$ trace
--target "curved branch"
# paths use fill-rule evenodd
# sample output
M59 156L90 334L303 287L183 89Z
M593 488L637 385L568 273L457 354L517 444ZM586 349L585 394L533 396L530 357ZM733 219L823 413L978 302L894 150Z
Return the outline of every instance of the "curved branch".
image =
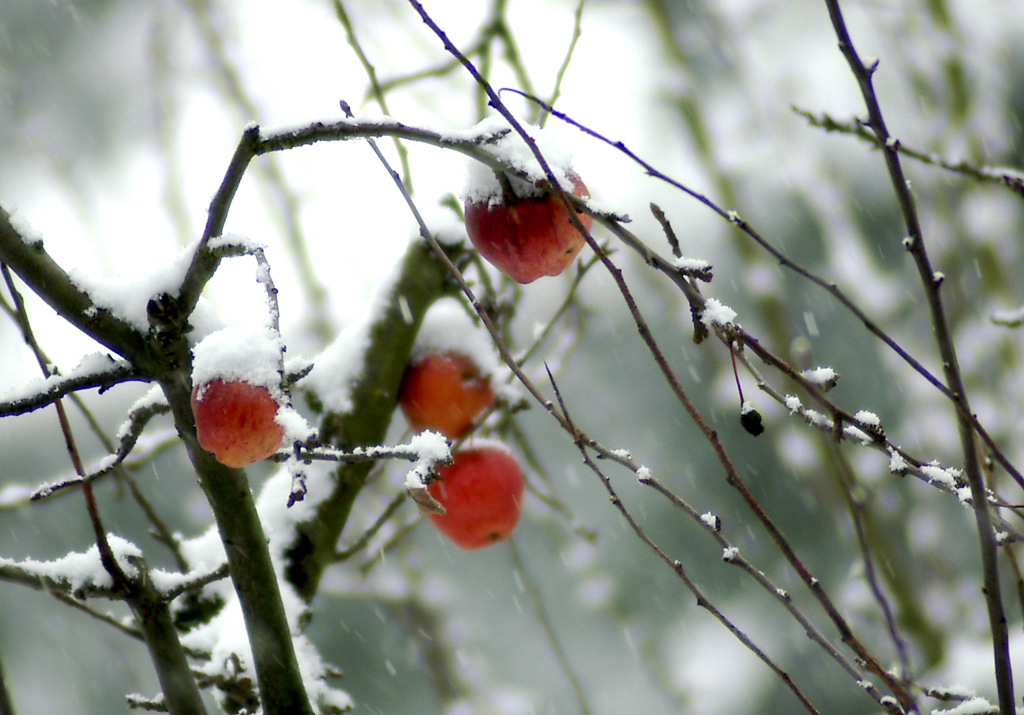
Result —
M245 129L220 186L211 202L205 228L179 292L178 306L181 321L186 320L194 309L205 286L219 265L220 259L206 250L209 241L222 234L229 210L248 165L255 154L254 149L259 139L259 127L251 123Z

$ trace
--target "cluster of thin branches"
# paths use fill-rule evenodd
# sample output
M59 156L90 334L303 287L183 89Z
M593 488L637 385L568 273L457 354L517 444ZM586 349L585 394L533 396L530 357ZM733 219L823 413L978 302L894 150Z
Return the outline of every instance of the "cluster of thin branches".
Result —
M8 298L0 303L36 356L45 378L40 389L0 404L0 416L16 416L52 405L57 412L75 475L34 489L32 500L51 499L78 489L84 494L101 561L112 584L79 584L42 576L16 564L0 566L0 578L41 589L148 644L159 672L170 675L187 662L210 658L208 653L182 651L172 617L172 600L200 596L206 586L231 574L245 605L263 614L268 592L252 589L236 560L203 574L192 574L173 534L138 487L132 469L177 441L175 437L145 441L147 427L155 416L171 413L182 431L182 391L174 388L178 367L153 356L154 346L173 352L203 289L224 258L252 254L267 268L263 254L220 242L237 188L254 159L322 142L364 140L371 145L416 219L422 241L472 309L515 379L567 436L637 538L677 577L683 588L778 677L808 713L820 712L797 680L711 601L680 561L658 544L614 488L606 463L621 466L693 521L721 550L723 563L735 566L784 609L831 661L888 714L920 712L919 697L957 698L921 684L885 591L879 582L852 478L845 486L867 580L884 621L899 666L889 668L877 645L864 641L746 483L721 440L669 364L622 269L575 217L584 211L679 290L692 315L695 342L711 337L751 376L761 391L836 446L846 442L887 455L892 474L912 476L971 509L975 517L993 649L1000 714L1010 715L1014 701L1007 628L997 557L1001 548L1015 565L1011 548L1023 535L1002 513L1018 511L983 480L982 443L987 456L1023 487L1024 479L972 411L943 302L941 276L933 269L920 218L901 166L901 156L1022 191L1016 174L951 163L910 149L890 137L872 82L873 68L859 58L836 0L826 0L840 48L863 95L869 118L846 123L804 112L813 126L858 135L882 152L905 227L905 247L918 271L944 373L935 376L837 285L789 258L740 215L655 168L628 148L554 109L571 46L549 101L538 100L525 72L517 79L541 116L561 119L624 153L644 170L710 209L785 268L821 288L860 321L867 330L947 399L961 435L962 462L958 468L927 461L892 442L874 414L847 410L829 397L830 384L792 367L704 295L713 270L685 259L665 213L652 204L672 256L662 255L614 213L598 211L561 190L542 151L486 78L492 43L500 40L517 67L515 41L504 22L504 2L495 3L494 20L473 46L460 52L417 0L408 2L454 59L435 68L380 83L340 0L334 8L371 80L371 96L387 111L386 95L404 84L466 68L476 82L480 115L486 105L501 115L531 150L547 179L546 187L562 202L595 256L578 269L565 298L534 345L517 356L507 330L516 306L498 311L502 299L481 265L440 242L416 206L403 141L414 141L463 154L500 172L526 177L491 154L482 138L464 139L390 120L361 122L343 105L349 119L268 133L253 125L246 129L209 210L207 225L177 294L151 306L151 335L125 335L123 327L80 318L91 305L88 295L47 293L47 281L60 273L4 213L0 213L0 256ZM531 378L524 366L559 321L584 310L574 294L586 275L600 264L611 276L646 349L672 394L714 453L724 478L809 593L820 614L809 612L734 545L739 528L685 500L626 450L609 447L579 427L551 369L545 386ZM111 474L124 481L185 577L169 591L154 588L142 563L114 552L92 494L92 483ZM71 321L123 356L98 368L61 378L37 342L11 269ZM89 415L77 392L139 380L157 383L163 391L132 409L115 445L89 417L110 455L92 469L82 464L65 412L65 398ZM312 564L295 557L288 573L304 596L312 598L322 569L366 551L382 532L390 532L373 551L380 555L395 547L418 520L391 527L407 493L395 493L369 527L345 548L335 546L348 512L340 516L324 563ZM274 458L296 464L318 460L365 468L383 459L419 460L419 452L407 446L347 445L343 430L331 427L347 415L322 417L322 443L291 445ZM276 672L267 664L292 647L286 628L276 636L289 644L253 650L264 712L312 712L293 673L270 688L276 673L295 669L293 653ZM203 713L192 686L175 687L173 677L162 677L163 697L132 700L133 707ZM95 597L125 599L137 615L138 627L128 627L77 600ZM535 607L584 711L590 707L534 589ZM214 511L224 538L262 539L251 524L233 527L214 502ZM286 219L295 260L313 275L297 220ZM203 681L247 704L255 696L241 681ZM204 487L225 473L189 449ZM400 148L401 173L391 168L375 140L388 137ZM551 508L572 517L549 483L531 488ZM330 503L348 506L370 477L365 470L353 492L337 491ZM268 178L294 209L294 198L279 172L270 167ZM309 280L307 298L315 313L324 303L318 282ZM502 405L506 434L517 435L512 405ZM303 527L300 532L313 549L329 539ZM262 270L272 310L277 315L268 270ZM221 67L228 85L233 72L225 55ZM299 382L304 374L284 375L287 384ZM365 572L378 562L372 556L359 567ZM471 268L480 279L474 285L465 273ZM573 42L579 35L580 2ZM207 39L220 48L216 32ZM814 403L806 407L797 392Z

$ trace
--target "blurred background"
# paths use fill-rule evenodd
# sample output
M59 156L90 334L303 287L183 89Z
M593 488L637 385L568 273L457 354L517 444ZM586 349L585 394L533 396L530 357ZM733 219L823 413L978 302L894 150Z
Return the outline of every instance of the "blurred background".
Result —
M165 263L202 232L209 202L248 121L272 128L340 118L343 99L361 116L381 116L361 54L384 89L386 111L406 125L468 129L486 112L475 87L407 3L397 0L273 3L0 0L0 203L39 231L58 262L92 276L136 276ZM915 269L900 243L905 233L880 154L861 138L813 127L800 110L853 127L864 106L821 1L565 0L429 1L424 6L453 42L489 67L492 84L558 98L556 107L747 221L788 257L832 281L935 375L941 371ZM420 525L382 559L369 552L329 571L314 605L310 635L364 713L779 713L799 709L780 681L714 620L632 534L565 434L537 406L518 414L519 450L534 484L548 483L564 510L530 497L512 543L464 554ZM742 431L728 351L714 339L694 346L688 306L676 289L605 232L669 363L723 441L751 489L862 637L888 667L897 657L864 574L847 496L862 504L882 584L906 641L920 685L963 685L993 699L994 685L972 515L946 494L889 473L887 455L853 445L836 448L741 376L745 394L764 415L767 432L756 439ZM1020 334L990 319L1022 305L1022 192L933 164L1024 169L1024 13L998 0L843 3L850 32L862 57L880 58L875 84L892 135L933 163L904 159L952 325L973 408L1001 448L1019 465L1024 421ZM631 230L664 256L670 250L648 204L659 203L678 234L684 254L713 262L715 279L704 291L737 311L739 323L799 369L829 365L842 376L831 396L843 409L877 413L890 439L922 459L962 467L952 408L821 289L787 271L712 211L576 128L551 118L547 124L602 207L632 217ZM403 200L366 145L340 141L255 160L232 207L226 230L267 245L290 353L313 358L340 329L361 317L417 230ZM570 414L594 439L629 452L700 511L713 511L744 554L796 600L834 643L840 641L725 480L721 466L662 380L609 276L598 265L583 278L574 308L525 367L539 382L551 363ZM144 647L42 593L0 582L0 653L16 712L118 713L128 692L157 692ZM684 515L622 468L605 468L628 508L666 553L679 560L712 601L797 679L823 713L871 713L878 709L777 604L721 559L720 549ZM0 557L50 559L91 546L91 528L77 494L29 506L23 492L70 471L53 410L0 420ZM137 478L172 529L188 538L205 531L210 515L169 422L157 420L150 439L168 446L138 468ZM463 188L466 159L431 147L406 145L414 198L430 220L447 227L455 217L441 202ZM251 317L265 305L250 260L224 262L206 293L225 321ZM98 347L27 294L33 325L50 360L66 372ZM524 287L512 327L518 349L525 349L570 289L569 274ZM171 566L120 483L98 489L107 527L142 546L151 565ZM38 378L38 367L12 321L0 321L0 396ZM402 465L392 465L361 496L343 544L372 522L405 479ZM82 396L109 437L145 387L128 385ZM94 461L107 452L75 411L81 449ZM993 470L992 483L1010 504L1023 501L1005 475ZM1022 658L1020 602L1010 606L1015 653ZM536 118L534 107L507 92L503 99L526 119ZM783 394L797 389L762 365L762 372ZM384 539L415 515L406 504ZM397 168L402 165L392 141L379 141ZM256 491L269 467L250 469ZM400 416L391 437L404 438Z

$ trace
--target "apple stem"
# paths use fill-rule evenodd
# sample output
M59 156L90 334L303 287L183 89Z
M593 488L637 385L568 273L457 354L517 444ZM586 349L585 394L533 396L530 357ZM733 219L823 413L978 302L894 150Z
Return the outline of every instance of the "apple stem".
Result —
M517 198L514 192L510 181L507 175L503 172L499 171L495 171L495 176L500 186L501 186L503 198L506 205L511 205L517 201Z
M741 383L738 373L736 362L735 347L734 343L730 342L728 345L734 374L741 404L741 408L745 402L744 400Z

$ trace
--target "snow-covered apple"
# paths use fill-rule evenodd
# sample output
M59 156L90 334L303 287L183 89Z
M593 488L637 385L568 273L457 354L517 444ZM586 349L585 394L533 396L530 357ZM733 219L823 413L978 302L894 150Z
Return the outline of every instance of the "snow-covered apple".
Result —
M455 351L430 352L407 367L399 391L399 405L411 429L416 432L428 429L439 432L451 440L458 439L467 433L477 418L494 403L494 394L486 377L482 375L478 367L469 357Z
M233 468L242 468L267 458L277 450L283 438L284 430L275 420L279 406L267 389L242 381L229 381L215 379L207 383L195 386L190 399L200 446L213 454L220 463Z
M466 228L472 243L483 257L513 280L526 285L540 277L559 275L569 266L586 241L570 221L568 213L558 196L541 191L532 185L520 186L526 182L503 180L501 193L466 201L465 209ZM579 198L588 198L590 194L580 177L570 170L567 175L572 185L572 193ZM578 219L588 232L593 220L589 214L577 213Z
M515 459L504 449L498 446L483 446L456 452L452 464L438 469L438 479L430 483L427 491L447 510L444 515L432 514L427 516L438 530L461 548L469 550L485 547L508 538L518 521L524 488L523 476Z

